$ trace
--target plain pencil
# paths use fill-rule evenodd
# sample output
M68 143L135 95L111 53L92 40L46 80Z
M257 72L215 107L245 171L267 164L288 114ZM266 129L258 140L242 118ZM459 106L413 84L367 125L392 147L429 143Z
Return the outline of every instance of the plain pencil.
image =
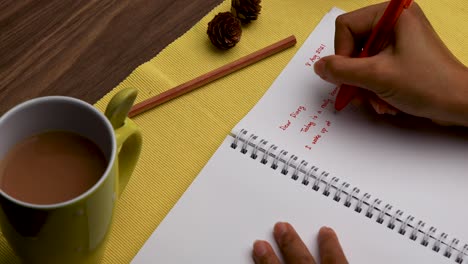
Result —
M295 45L297 41L293 35L241 58L202 75L150 98L139 103L133 106L127 116L132 117L144 112L170 100L182 95L229 74L252 64L261 60Z

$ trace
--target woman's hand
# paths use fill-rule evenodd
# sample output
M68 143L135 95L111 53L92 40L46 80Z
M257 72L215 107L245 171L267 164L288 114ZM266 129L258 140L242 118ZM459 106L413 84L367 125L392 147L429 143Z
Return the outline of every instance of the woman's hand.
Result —
M315 64L315 71L323 79L338 85L347 84L363 88L359 97L370 101L376 111L380 113L397 113L396 109L409 114L434 120L468 126L468 70L446 47L430 24L420 7L415 3L402 13L395 27L394 34L390 43L383 51L374 56L367 58L350 58L356 55L369 35L386 8L387 2L363 8L340 16L336 19L335 50L336 55L324 57Z
M316 262L301 239L292 226L288 223L280 223L275 224L274 231L274 237L286 264L314 264L318 263L325 264L346 264L348 263L335 233L331 228L323 227L320 229L318 237L318 242L320 257L320 262ZM277 264L281 263L279 259L268 242L257 240L253 246L253 258L256 264Z

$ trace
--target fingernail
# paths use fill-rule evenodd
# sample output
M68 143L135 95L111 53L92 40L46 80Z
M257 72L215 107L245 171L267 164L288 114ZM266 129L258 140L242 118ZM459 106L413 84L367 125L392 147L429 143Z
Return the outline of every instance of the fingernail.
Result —
M288 228L286 223L282 222L278 222L275 226L274 231L274 235L276 239L276 240L280 240L280 238L284 236L288 231Z
M319 239L321 235L330 235L335 233L333 229L329 227L325 226L324 226L320 228L319 233Z
M322 78L324 78L325 72L325 61L322 59L321 59L314 64L314 69L315 73L321 77Z
M264 241L256 240L254 243L253 248L255 256L260 257L264 256L267 252L267 247Z

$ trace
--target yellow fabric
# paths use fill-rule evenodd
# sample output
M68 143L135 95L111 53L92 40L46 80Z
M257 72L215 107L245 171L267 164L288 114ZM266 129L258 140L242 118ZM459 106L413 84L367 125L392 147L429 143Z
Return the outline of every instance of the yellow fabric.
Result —
M375 0L264 0L262 4L263 8L258 20L243 28L242 38L236 47L228 51L218 51L210 44L206 34L207 23L218 13L230 10L230 1L227 0L213 10L185 34L148 62L140 66L123 82L96 104L99 109L104 110L106 104L115 92L126 87L136 87L139 91L137 101L141 101L164 91L288 36L294 34L299 42L296 46L274 56L199 89L138 116L134 120L142 129L144 138L142 154L136 170L119 200L114 223L103 263L128 263L141 247L193 180L234 125L249 111L268 88L326 12L334 6L349 11L372 4L380 2ZM421 0L419 2L437 31L450 49L463 63L468 64L468 19L468 0ZM3 236L0 236L0 255L2 262L17 263ZM223 189L230 186L218 186Z

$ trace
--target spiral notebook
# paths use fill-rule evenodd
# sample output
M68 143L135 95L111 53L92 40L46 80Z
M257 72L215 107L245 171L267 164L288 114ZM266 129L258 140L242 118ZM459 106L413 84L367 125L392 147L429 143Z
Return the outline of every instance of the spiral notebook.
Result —
M390 117L377 116L370 111L349 107L338 113L334 112L333 105L337 89L314 74L313 65L320 57L333 54L334 20L344 11L334 8L322 20L258 103L233 129L185 193L134 258L132 263L251 263L252 245L256 239L268 239L277 251L272 234L273 225L279 221L288 221L294 226L313 254L318 257L316 238L320 226L329 226L335 229L350 263L467 263L468 241L467 217L468 185L468 134L466 130L442 128L422 120L404 116Z

